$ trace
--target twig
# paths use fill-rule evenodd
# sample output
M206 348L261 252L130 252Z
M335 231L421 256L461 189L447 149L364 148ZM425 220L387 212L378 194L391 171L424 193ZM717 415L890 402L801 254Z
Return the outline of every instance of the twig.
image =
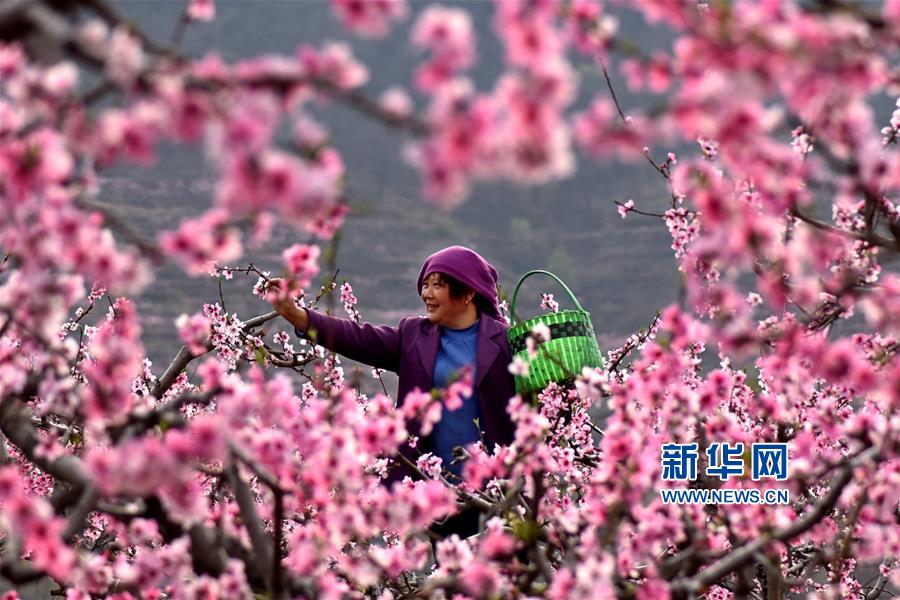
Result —
M223 293L222 286L222 277L220 274L217 278L219 296L222 308L227 314L227 310Z
M644 333L638 336L638 341L633 344L627 344L621 349L621 353L607 369L607 373L612 373L630 352L646 340L655 329L662 313L657 312L657 313L652 323Z
M587 422L593 431L604 437L605 433L605 432L596 425L589 419L588 418Z
M329 294L336 288L336 280L340 270L339 268L335 268L332 276L329 281L321 286L318 293L309 303L309 307L316 307L321 298L327 294Z
M465 503L483 510L490 510L492 505L486 501L460 489L452 484L442 477L436 479L453 492ZM396 456L400 461L422 479L427 481L433 479L424 473L411 461L399 451Z
M524 486L524 479L520 477L512 487L507 492L503 498L499 502L492 506L488 513L489 516L494 515L501 515L513 505L514 501L518 499L520 493Z
M295 357L293 360L284 360L271 355L267 357L267 358L270 363L278 367L293 369L304 366L316 360L316 356L312 355L302 358Z
M666 215L658 213L647 212L634 208L628 208L629 212L633 212L641 215L661 218L665 218ZM624 203L617 201L613 201L620 206L625 207Z
M644 157L654 168L657 171L665 178L669 181L671 179L670 175L668 171L668 163L665 164L665 168L659 166L651 157L648 150L647 152L644 152Z
M598 57L598 62L600 63L602 72L614 103L619 115L623 122L627 124L627 119L621 107L609 76L605 63Z

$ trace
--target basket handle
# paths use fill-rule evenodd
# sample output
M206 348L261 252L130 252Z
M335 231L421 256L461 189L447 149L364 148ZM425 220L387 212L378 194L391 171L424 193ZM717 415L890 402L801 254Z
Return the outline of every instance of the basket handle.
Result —
M517 284L514 291L510 307L510 313L514 323L517 323L519 320L515 312L515 308L518 294L521 286L528 277L537 274L543 274L552 278L563 288L579 311L585 311L568 286L558 277L549 271L537 269L529 271L522 275Z

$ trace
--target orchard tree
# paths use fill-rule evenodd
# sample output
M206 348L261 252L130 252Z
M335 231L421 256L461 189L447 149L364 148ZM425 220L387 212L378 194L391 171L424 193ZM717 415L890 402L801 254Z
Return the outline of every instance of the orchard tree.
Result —
M594 0L496 2L492 28L505 52L504 72L482 90L467 75L477 60L476 34L465 7L411 7L398 0L332 0L333 15L356 35L379 38L404 27L423 60L413 74L381 94L367 86L368 72L346 44L300 45L294 54L225 62L214 52L190 57L178 48L184 29L215 18L213 0L191 0L169 45L156 41L103 0L8 0L0 5L0 424L2 434L0 574L15 585L50 577L66 598L414 597L685 598L878 598L900 583L900 345L900 276L889 268L900 250L900 111L878 116L873 105L900 94L900 2L640 0L620 6L673 33L670 48L649 53L621 38L608 6ZM191 274L246 278L248 294L287 296L312 307L338 286L319 256L347 214L344 164L326 129L309 114L339 104L358 111L409 141L404 155L421 175L423 198L445 209L459 204L482 179L541 185L610 158L642 161L669 186L667 197L620 202L621 217L659 219L668 230L687 293L685 307L669 306L607 357L604 367L580 372L570 389L550 384L534 403L517 396L508 405L518 431L509 447L470 446L461 481L427 453L409 465L420 477L386 486L382 479L415 418L424 431L466 391L466 380L442 394L363 395L345 377L338 356L270 328L275 312L251 316L227 312L224 297L177 320L182 350L160 371L145 358L139 313L129 298L146 287L163 261L175 261ZM147 241L98 203L100 174L121 163L151 166L161 142L195 147L216 165L212 208ZM791 476L784 482L746 474L725 479L708 475L705 449L787 443ZM276 218L308 234L309 242L284 249L284 273L271 274L241 262L245 245L265 242ZM788 490L788 504L666 504L660 490L775 490ZM478 536L437 540L433 559L428 526L466 505L482 510ZM665 479L662 448L695 444L701 459L693 482ZM631 89L658 96L658 107L643 113L617 101L609 69L622 73ZM586 109L574 108L583 64L605 76ZM347 318L361 319L351 286L340 288ZM106 311L95 327L85 317Z

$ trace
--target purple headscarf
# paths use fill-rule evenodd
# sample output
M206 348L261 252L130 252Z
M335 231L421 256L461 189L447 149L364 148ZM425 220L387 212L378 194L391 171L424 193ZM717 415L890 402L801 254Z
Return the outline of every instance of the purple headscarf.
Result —
M503 322L498 306L497 291L498 274L495 268L475 251L462 246L451 246L433 254L426 259L420 271L417 281L417 293L421 293L423 280L430 274L438 272L447 274L473 289L480 296L485 300L484 312L496 320Z

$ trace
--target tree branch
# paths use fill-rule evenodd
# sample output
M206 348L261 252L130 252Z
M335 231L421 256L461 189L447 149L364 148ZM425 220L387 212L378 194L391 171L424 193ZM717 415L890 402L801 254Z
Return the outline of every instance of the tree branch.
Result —
M174 383L179 375L187 366L191 362L195 359L206 354L194 355L183 345L169 366L151 390L151 394L157 398L161 398L165 393ZM278 316L277 311L272 311L244 321L242 331L247 332ZM207 353L212 350L212 346L207 344Z
M817 229L847 238L866 242L872 245L895 251L900 251L900 242L887 239L880 236L872 232L868 233L861 233L844 230L834 226L817 220L802 213L796 208L792 208L789 214Z
M883 575L879 575L879 577L872 589L865 595L865 600L875 600L881 595L885 588L887 583L887 578Z
M266 485L275 493L286 493L274 475L264 467L251 458L238 444L231 442L228 447L234 456L252 470L255 476Z
M40 442L37 432L30 420L30 413L19 398L7 398L0 405L0 431L33 463L44 472L58 479L69 483L75 486L80 490L89 486L91 482L90 475L81 460L71 455L66 455L53 460L49 460L38 455L36 449Z
M125 425L119 428L110 428L111 437L117 442L123 439L131 438L160 424L166 419L178 422L183 420L180 409L189 404L207 405L222 389L215 388L198 394L194 393L183 393L166 403L143 415L133 415Z
M168 367L151 390L151 394L157 398L161 398L165 393L175 382L178 376L195 357L191 351L185 346L182 346Z
M63 539L68 543L72 543L75 537L83 530L85 520L88 514L93 511L100 497L99 493L93 485L89 485L84 490L78 502L69 516L66 527L63 534Z
M256 502L252 492L240 476L237 467L237 456L233 457L225 471L226 477L234 493L243 523L247 531L255 554L265 566L270 566L273 559L272 552L272 542L265 530L263 523L256 510ZM264 569L267 587L274 597L273 581L271 579L271 569Z

